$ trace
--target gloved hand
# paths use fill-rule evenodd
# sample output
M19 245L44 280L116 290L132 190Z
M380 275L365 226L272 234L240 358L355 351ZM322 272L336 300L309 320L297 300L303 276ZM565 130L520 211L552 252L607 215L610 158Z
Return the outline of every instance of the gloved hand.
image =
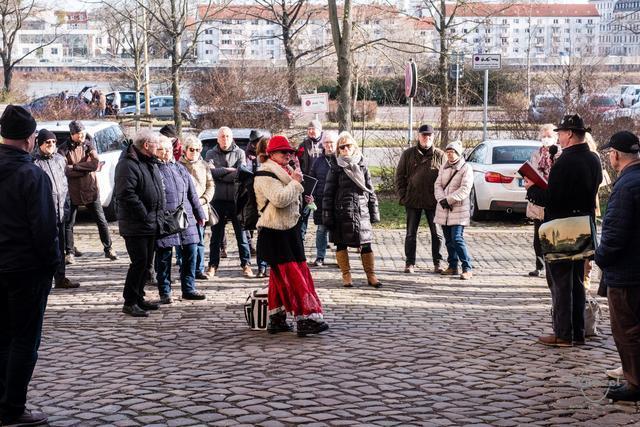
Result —
M446 198L444 198L440 200L439 203L444 209L452 210L452 208L448 202Z

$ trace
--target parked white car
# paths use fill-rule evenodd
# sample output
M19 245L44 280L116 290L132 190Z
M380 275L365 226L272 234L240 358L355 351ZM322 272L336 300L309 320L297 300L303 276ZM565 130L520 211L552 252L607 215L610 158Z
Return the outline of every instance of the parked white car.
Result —
M85 127L86 133L90 135L98 153L100 162L104 162L100 170L97 174L101 204L104 208L105 214L109 221L115 220L116 214L115 200L113 196L115 173L115 168L122 151L126 146L126 138L122 129L118 123L109 121L99 120L83 120L82 122ZM62 120L60 121L50 121L38 122L38 129L46 129L52 132L56 135L59 145L70 138L69 125L70 120Z
M620 97L620 107L630 107L636 104L640 99L640 85L628 85L623 92Z
M532 153L541 146L541 142L532 140L487 140L476 146L467 156L467 162L472 166L474 173L474 186L470 195L471 203L471 215L474 220L482 219L486 213L493 211L525 213L527 203L523 179L517 172L521 165L530 158Z
M621 108L614 110L608 111L603 114L603 119L612 122L617 122L618 120L622 120L629 119L633 121L640 121L640 101L630 107L626 108Z

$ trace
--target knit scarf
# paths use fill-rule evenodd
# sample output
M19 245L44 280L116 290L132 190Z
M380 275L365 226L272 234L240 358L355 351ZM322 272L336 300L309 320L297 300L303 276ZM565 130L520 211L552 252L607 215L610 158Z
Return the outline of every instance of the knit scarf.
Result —
M372 193L374 192L366 187L364 174L362 170L359 166L359 164L362 158L362 154L360 152L356 152L353 156L337 156L337 164L343 169L346 174L358 187L367 192Z
M551 158L549 152L549 146L541 146L539 150L540 155L540 159L537 166L539 171L542 173L545 178L548 178L551 166Z

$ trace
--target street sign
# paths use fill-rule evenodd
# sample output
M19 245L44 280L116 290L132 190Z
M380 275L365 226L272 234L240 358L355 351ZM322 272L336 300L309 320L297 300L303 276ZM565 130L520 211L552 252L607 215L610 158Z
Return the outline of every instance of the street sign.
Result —
M464 73L464 69L462 65L463 64L454 63L449 65L449 75L451 79L456 79L456 78L460 79L463 77Z
M408 98L412 98L416 96L417 92L417 68L415 63L411 60L410 62L406 64L405 71L405 96Z
M474 70L495 70L501 68L501 54L473 54L472 57L472 65Z
M324 113L328 111L328 93L315 93L311 94L307 94L301 95L301 109L303 113Z

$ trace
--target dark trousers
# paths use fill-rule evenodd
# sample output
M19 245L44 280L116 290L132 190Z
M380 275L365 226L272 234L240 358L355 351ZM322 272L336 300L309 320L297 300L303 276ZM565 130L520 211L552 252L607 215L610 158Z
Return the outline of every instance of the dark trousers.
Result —
M111 249L112 243L105 215L99 199L84 206L92 213L97 225L101 241L103 245L105 252ZM70 208L69 215L66 222L66 254L72 253L74 246L74 239L73 228L75 224L78 206L71 203Z
M58 240L61 257L61 259L57 269L54 275L54 279L56 284L62 281L65 277L66 273L65 252L65 239L66 231L64 223L57 223L58 233Z
M125 305L132 305L141 302L144 298L144 285L149 273L153 260L155 243L156 239L155 236L124 236L125 245L130 258L130 265L126 276L123 294Z
M308 226L309 219L311 215L312 211L308 209L304 208L301 213L299 220L301 236L304 243L304 239L305 239Z
M443 235L441 227L434 222L435 210L430 210L419 208L413 208L405 207L406 213L406 226L405 249L406 265L415 265L416 261L416 244L418 231L422 214L424 212L429 228L430 234L432 258L435 265L439 263L444 259L440 252L443 242Z
M539 236L538 232L543 220L534 219L534 231L533 244L535 255L535 266L536 270L544 270L544 260Z
M546 263L546 273L547 281L551 291L553 312L553 326L555 337L567 341L585 341L585 321L584 317L585 307L585 289L583 284L584 278L584 260L565 261Z
M20 415L24 412L26 403L27 391L38 356L38 350L41 338L43 319L48 297L51 287L53 271L36 270L25 272L0 274L0 423Z
M640 287L626 288L617 288L607 287L612 334L622 363L625 379L630 383L636 387L640 387Z
M232 201L213 201L212 204L219 216L219 221L216 225L212 226L212 233L210 245L210 255L209 266L218 267L220 258L220 248L223 240L226 222L230 221L233 226L238 248L242 268L246 265L250 264L250 251L248 242L243 228L235 214L235 203Z

